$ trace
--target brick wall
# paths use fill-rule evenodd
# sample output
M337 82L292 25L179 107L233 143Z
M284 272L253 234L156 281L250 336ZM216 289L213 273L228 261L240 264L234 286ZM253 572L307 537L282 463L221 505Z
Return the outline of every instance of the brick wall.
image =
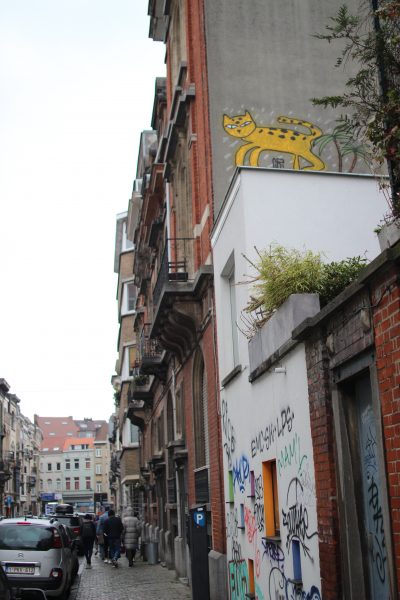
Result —
M334 446L334 428L329 377L329 362L322 333L318 331L311 339L307 340L307 364L311 431L314 457L317 506L317 517L318 527L322 597L326 600L335 600L341 597L340 551L339 547L336 472L336 464Z
M382 414L384 437L391 518L397 580L398 589L400 589L400 409L400 293L399 270L397 265L393 265L373 282L372 293L373 319L375 334L376 363Z
M306 339L306 348L310 415L315 468L322 597L326 600L338 600L346 590L346 580L348 573L341 573L339 516L337 502L339 491L337 487L338 473L335 432L332 406L333 370L365 354L366 350L375 352L379 397L381 409L385 459L388 488L389 512L394 551L393 557L398 589L400 589L400 342L400 299L399 268L395 261L387 260L389 254L378 257L370 266L360 285L354 284L343 296L332 303L330 310L320 313L309 327L305 324L302 339ZM385 531L385 536L390 536L390 532ZM388 556L388 565L392 557Z

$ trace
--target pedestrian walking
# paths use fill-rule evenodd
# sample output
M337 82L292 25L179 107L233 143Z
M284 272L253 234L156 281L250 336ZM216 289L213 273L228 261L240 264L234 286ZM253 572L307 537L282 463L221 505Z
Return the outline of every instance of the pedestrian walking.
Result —
M116 516L114 510L110 509L108 512L108 518L104 525L104 534L107 538L108 542L111 561L114 567L117 568L118 566L118 560L121 554L121 539L124 529L121 518L118 516Z
M124 532L123 536L126 552L126 556L128 560L129 567L133 567L135 560L135 555L138 548L139 541L139 537L141 532L141 527L140 522L138 518L138 513L133 513L133 508L127 507L123 521Z
M103 509L101 516L99 518L96 531L97 531L97 537L99 548L100 559L106 563L110 562L109 559L109 552L108 541L104 533L104 525L108 518L108 511Z
M96 537L96 528L93 522L91 514L86 514L83 520L83 522L80 528L80 533L84 550L84 554L86 559L86 568L91 568L91 559L93 551L94 542Z

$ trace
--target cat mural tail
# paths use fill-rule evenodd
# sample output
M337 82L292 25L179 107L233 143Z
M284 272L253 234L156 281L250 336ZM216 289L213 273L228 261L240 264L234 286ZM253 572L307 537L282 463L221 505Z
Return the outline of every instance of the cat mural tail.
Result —
M289 125L300 125L308 129L311 133L305 133L289 128L280 128L268 126L257 125L249 112L247 110L244 115L238 115L231 117L223 115L223 127L228 134L246 143L237 150L235 157L236 166L244 165L246 155L249 153L249 165L257 168L261 152L274 152L291 154L293 158L293 170L325 170L325 165L321 159L312 152L312 146L315 140L322 135L322 131L312 123L300 119L284 116L277 117L278 123ZM303 167L299 164L302 158L310 164Z

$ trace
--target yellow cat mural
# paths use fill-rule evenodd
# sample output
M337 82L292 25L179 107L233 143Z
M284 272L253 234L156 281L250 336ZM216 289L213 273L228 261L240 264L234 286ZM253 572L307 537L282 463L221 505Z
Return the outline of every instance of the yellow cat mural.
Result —
M246 154L249 153L249 165L257 167L262 152L274 152L285 153L293 155L293 169L300 170L325 170L325 163L312 152L311 148L314 141L322 135L322 131L312 123L299 119L283 116L277 118L278 123L301 125L309 129L311 133L305 133L294 130L267 126L258 126L247 110L244 115L229 116L224 113L223 120L223 127L228 134L245 142L237 151L235 157L235 164L239 166L244 164ZM309 165L301 166L300 159L307 161Z

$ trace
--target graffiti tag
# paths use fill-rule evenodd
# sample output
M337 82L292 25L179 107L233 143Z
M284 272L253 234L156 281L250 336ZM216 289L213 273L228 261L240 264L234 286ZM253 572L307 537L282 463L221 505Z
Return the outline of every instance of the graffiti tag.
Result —
M262 477L260 474L255 480L255 495L254 512L256 520L257 527L259 531L264 531L264 513L263 490L263 484Z
M245 595L248 591L249 588L248 583L248 573L247 568L246 561L242 560L238 562L229 561L229 578L230 584L231 600L245 600Z
M276 421L267 425L263 430L259 431L251 441L251 452L253 459L257 454L261 454L265 451L268 451L272 444L274 443L276 436L279 437L283 436L286 431L291 432L293 425L294 414L290 407L282 410L280 415L277 417Z
M287 510L282 510L283 524L287 530L286 548L290 552L291 543L294 538L299 541L304 553L307 557L311 558L310 549L306 542L318 534L318 532L309 533L309 521L307 508L302 504L301 500L303 493L302 485L299 479L296 477L291 480L288 488L287 497Z
M374 561L379 578L383 584L385 581L386 575L385 564L387 560L384 527L382 511L382 508L380 504L378 487L375 482L372 476L370 485L368 489L369 497L369 506L371 506L373 510L373 518L375 525L375 532L374 537L376 548L374 546Z
M246 480L249 478L250 472L249 461L243 454L240 459L235 462L232 467L233 477L233 486L235 490L236 484L238 485L240 492L244 492Z
M253 542L257 532L257 529L255 515L249 507L245 506L244 509L244 520L247 534L247 538L250 544Z
M225 436L224 449L227 457L229 469L233 468L232 467L232 456L235 450L236 445L235 432L234 428L228 415L228 407L226 401L222 399L222 421L223 431Z
M262 540L263 554L263 558L265 557L269 558L270 563L278 563L279 568L283 568L283 564L285 559L284 553L281 547L276 543L267 538L263 537Z

